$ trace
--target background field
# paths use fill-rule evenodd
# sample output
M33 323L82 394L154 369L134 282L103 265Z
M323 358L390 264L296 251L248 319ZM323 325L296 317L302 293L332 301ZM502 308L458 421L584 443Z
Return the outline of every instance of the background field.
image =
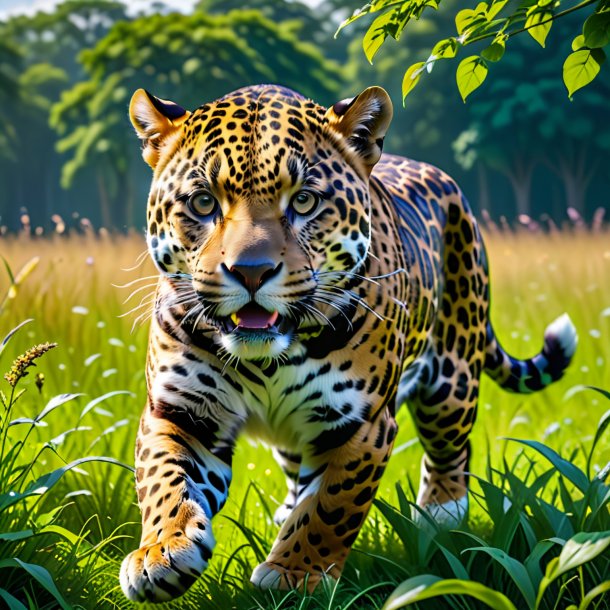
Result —
M32 456L46 442L55 438L58 455L66 461L87 455L106 455L131 465L136 428L145 395L144 375L147 323L133 325L137 312L119 317L153 291L152 279L126 288L114 287L154 273L146 258L137 269L122 271L133 266L145 247L140 234L124 236L85 235L38 240L23 236L1 238L0 251L15 273L35 257L38 261L19 286L14 286L0 316L1 336L26 318L34 318L11 341L0 362L2 372L8 370L12 358L41 341L57 341L58 347L43 357L34 372L43 372L46 380L40 394L32 373L21 382L27 390L12 416L34 416L52 396L65 392L81 392L85 394L47 416L48 426L36 428L29 439L25 453ZM582 466L584 460L581 448L590 446L596 425L609 403L592 391L574 392L575 385L607 386L609 377L610 295L610 245L607 233L572 230L551 234L486 232L492 277L492 315L497 334L511 353L526 358L539 350L545 325L566 310L578 328L580 343L574 362L561 382L540 394L525 397L506 394L485 380L474 435L472 472L485 477L489 454L493 465L501 468L503 455L511 463L521 446L501 440L505 435L542 441ZM61 553L51 535L33 542L28 555L51 569L61 590L84 607L130 607L118 589L117 571L123 554L139 544L139 516L131 472L117 466L90 464L67 474L31 515L48 513L53 506L66 505L54 522L96 544L112 534L116 535L91 562L103 570L77 578L52 559ZM245 584L255 562L256 533L268 548L276 531L269 517L284 494L283 479L268 450L242 439L238 447L230 498L214 525L219 546L204 579L186 599L172 607L201 607L202 591L210 600L208 607L271 608L276 602ZM341 590L346 595L386 581L397 585L402 575L384 573L384 560L372 558L371 553L398 562L404 551L375 508L355 547ZM378 496L396 505L395 483L400 483L411 498L410 486L417 484L421 450L405 408L399 413L400 429L395 451ZM340 608L327 591L297 607ZM474 502L470 524L482 536L490 526ZM33 474L46 472L62 461L47 449ZM593 466L597 471L610 460L610 449L606 441L596 451ZM91 399L115 391L129 392L108 397L80 419L84 407ZM390 583L361 607L371 608L393 588ZM0 296L9 290L8 274L1 276ZM126 304L122 304L134 288L149 285ZM80 426L85 428L57 440L59 434ZM11 551L0 546L0 558Z

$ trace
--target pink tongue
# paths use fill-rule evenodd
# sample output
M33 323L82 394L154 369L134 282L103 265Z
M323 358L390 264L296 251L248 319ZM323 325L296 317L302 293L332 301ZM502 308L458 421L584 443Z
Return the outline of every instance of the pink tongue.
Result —
M273 326L278 317L278 311L270 312L255 304L249 304L240 309L236 314L238 321L238 326L255 329L264 329Z

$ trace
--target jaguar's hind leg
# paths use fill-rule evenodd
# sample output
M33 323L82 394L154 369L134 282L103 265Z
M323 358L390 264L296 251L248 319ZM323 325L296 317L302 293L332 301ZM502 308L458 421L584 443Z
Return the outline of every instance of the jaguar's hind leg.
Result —
M280 449L274 448L273 455L285 474L288 491L283 503L279 506L274 515L274 522L278 525L282 525L296 505L297 501L299 471L301 464L301 456Z
M453 524L462 520L466 513L468 504L469 435L476 416L481 363L478 359L470 367L463 361L454 364L452 355L440 356L436 355L428 360L418 388L408 402L425 454L422 459L420 482L417 504L426 509L437 521Z

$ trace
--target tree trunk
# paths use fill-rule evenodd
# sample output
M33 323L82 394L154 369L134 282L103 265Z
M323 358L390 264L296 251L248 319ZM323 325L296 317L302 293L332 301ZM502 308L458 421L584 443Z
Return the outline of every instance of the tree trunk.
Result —
M530 196L532 179L535 162L530 160L526 162L517 155L512 167L503 168L503 172L508 179L512 187L515 200L517 215L531 215L531 203Z
M110 202L102 170L97 169L96 174L100 203L102 226L108 230L112 230L112 221L110 207Z
M489 187L487 171L483 163L479 162L477 165L478 193L479 197L478 202L480 210L486 210L491 213L491 202L489 194Z
M547 164L552 171L561 179L564 190L566 207L573 208L583 215L585 210L586 196L589 185L597 170L599 164L598 160L589 161L586 145L582 144L577 150L573 146L565 145L560 148L561 152L556 158L556 163L548 159Z

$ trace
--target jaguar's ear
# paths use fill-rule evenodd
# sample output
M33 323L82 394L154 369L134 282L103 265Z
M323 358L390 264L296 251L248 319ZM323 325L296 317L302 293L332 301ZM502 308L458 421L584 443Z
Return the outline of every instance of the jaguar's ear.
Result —
M157 98L144 89L138 89L132 96L129 108L129 116L138 136L143 142L142 154L146 162L154 169L159 157L160 148L170 135L176 132L178 128L188 117L190 113L175 103Z
M326 111L330 126L343 135L361 158L365 166L370 171L380 158L382 150L384 137L391 121L393 112L393 107L389 96L383 88L374 86L367 89L354 98L340 101Z

